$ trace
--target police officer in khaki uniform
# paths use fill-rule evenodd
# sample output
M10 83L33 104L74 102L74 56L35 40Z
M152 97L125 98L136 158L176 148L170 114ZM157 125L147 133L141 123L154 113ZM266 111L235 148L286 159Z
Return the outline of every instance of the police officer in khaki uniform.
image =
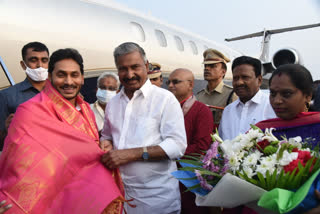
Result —
M204 59L203 63L204 65L204 79L208 82L207 87L197 93L196 98L201 102L211 106L215 106L219 108L210 108L213 113L215 125L218 126L222 115L223 108L230 103L237 99L236 93L233 93L233 89L231 86L224 84L223 79L226 73L227 69L227 63L231 61L220 52L214 49L208 49L203 53Z
M161 65L157 63L153 62L149 63L148 79L149 78L151 82L151 83L159 87L161 87L163 83L163 79L161 69Z

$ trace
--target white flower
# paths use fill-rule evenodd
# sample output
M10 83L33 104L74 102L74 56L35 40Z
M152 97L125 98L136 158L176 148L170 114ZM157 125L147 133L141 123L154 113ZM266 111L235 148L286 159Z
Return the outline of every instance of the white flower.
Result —
M225 140L220 146L220 147L227 158L230 159L230 155L231 156L235 154L239 154L243 148L241 144L242 143L236 142L234 142L229 140Z
M244 158L243 164L245 167L250 166L254 166L256 165L259 158L260 158L261 154L259 151L257 151L253 153L248 155L245 159Z
M231 155L228 153L232 153L233 151L233 147L232 149L233 145L233 141L232 143L230 140L225 140L224 142L220 144L220 147L224 154L228 157Z
M263 139L261 140L268 140L269 142L278 141L278 140L272 133L273 130L275 130L275 128L269 128L271 129L266 128L265 132L265 136L261 138Z
M297 152L293 152L289 153L289 152L285 150L283 153L283 155L281 159L280 158L279 163L281 166L285 166L287 165L292 161L297 159L298 158L298 154Z
M213 135L214 139L219 142L222 143L223 143L223 141L217 133Z
M240 162L240 161L237 155L232 155L229 157L229 161L228 163L230 167L230 169L234 172L238 170L239 170Z
M236 143L233 143L232 147L232 151L236 153L241 153L239 152L243 149L243 145L239 142L234 142Z
M260 160L261 165L265 165L271 169L275 167L275 165L277 162L276 158L276 154L272 154L274 155L270 155L266 157L262 157Z
M293 138L289 138L288 143L298 148L299 149L301 149L302 145L301 146L302 138L299 136Z
M243 170L249 178L251 178L257 173L253 173L253 171L251 167L244 167Z
M244 139L243 137L239 143L241 144L242 149L245 148L250 148L254 145L253 141L255 140L251 140L250 137L244 137Z
M265 178L266 176L266 172L271 169L270 168L268 165L264 164L259 164L261 165L257 165L256 172L257 172L261 173Z
M260 139L263 135L263 133L262 133L257 129L250 129L245 135L246 138L250 141L257 140L255 139Z
M239 135L232 140L232 142L240 142L242 140L243 136L243 134L241 134Z
M243 150L237 154L239 160L242 160L247 152Z

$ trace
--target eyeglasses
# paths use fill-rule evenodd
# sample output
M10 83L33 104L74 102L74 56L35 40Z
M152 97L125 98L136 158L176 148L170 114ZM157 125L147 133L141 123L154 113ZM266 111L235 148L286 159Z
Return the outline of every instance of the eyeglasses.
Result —
M173 86L174 85L175 85L185 81L191 81L189 80L180 80L174 79L172 80L168 80L167 79L166 84L169 86L172 81Z

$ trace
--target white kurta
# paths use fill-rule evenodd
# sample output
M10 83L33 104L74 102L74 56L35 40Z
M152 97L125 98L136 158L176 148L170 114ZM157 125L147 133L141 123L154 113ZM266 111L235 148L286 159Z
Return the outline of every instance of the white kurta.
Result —
M98 129L98 131L101 131L103 127L104 123L105 112L104 111L99 104L97 100L95 103L91 104L90 105L91 109L94 113L96 122Z
M224 140L228 139L231 140L240 134L247 132L250 128L250 124L255 124L263 120L274 118L277 118L270 104L268 95L259 90L252 99L248 101L244 104L238 99L226 107L223 112L221 121L219 127L219 133L220 137Z
M159 145L166 153L170 160L142 162L144 161L137 161L121 166L120 170L125 188L126 199L134 199L133 204L137 205L137 208L132 208L125 204L126 211L130 214L137 213L135 214L153 213L157 214L174 213L180 213L180 195L178 181L170 173L177 170L175 159L182 157L187 146L186 136L184 124L184 120L180 105L171 92L152 85L148 79L145 84L138 90L134 94L130 101L122 89L108 104L106 110L105 124L102 133L101 139L113 140L114 149L124 149L148 146Z

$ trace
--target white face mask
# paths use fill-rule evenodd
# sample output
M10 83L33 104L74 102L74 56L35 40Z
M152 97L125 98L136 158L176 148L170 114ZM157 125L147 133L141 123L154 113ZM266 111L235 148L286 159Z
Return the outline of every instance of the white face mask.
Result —
M48 69L46 69L42 67L36 68L37 69L32 69L25 65L26 66L26 70L25 71L29 77L33 80L37 82L39 81L43 81L47 79L48 75Z
M116 94L116 91L106 90L105 90L98 88L98 92L97 90L96 96L99 102L103 103L104 104L105 104L111 100Z

